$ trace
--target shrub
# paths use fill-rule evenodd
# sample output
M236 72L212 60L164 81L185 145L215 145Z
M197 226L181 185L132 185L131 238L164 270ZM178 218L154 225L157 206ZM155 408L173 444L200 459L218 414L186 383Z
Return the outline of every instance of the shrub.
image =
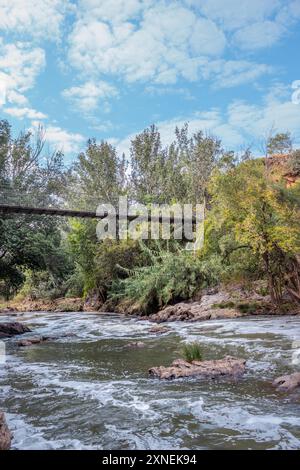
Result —
M201 361L202 359L201 345L197 342L192 342L194 343L189 343L184 345L182 352L185 360L188 362L197 361Z
M218 282L219 276L219 264L217 258L202 260L200 257L179 248L175 251L169 251L158 249L156 252L152 249L151 256L151 265L138 268L131 271L127 270L129 277L113 284L110 294L111 300L120 300L125 299L138 304L142 314L149 314L167 305L168 304L192 298L196 291L202 288L214 285Z

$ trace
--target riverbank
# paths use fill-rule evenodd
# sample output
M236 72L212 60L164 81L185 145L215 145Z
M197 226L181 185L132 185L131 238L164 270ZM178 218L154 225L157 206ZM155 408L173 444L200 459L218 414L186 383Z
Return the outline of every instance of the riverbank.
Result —
M24 312L114 312L156 322L183 321L197 321L213 319L239 318L247 316L268 315L300 315L300 306L293 303L286 299L280 307L273 306L269 296L264 294L261 284L255 282L250 289L240 285L235 285L203 291L190 300L169 305L158 311L146 316L141 315L139 305L126 301L115 303L110 302L100 303L97 299L67 298L62 298L50 300L41 299L33 300L13 300L0 304L0 314Z
M13 300L5 302L0 303L0 314L16 313L21 312L46 312L44 311L52 312L80 312L84 311L85 307L85 301L80 298L58 298L60 299L49 300L43 299L31 300L27 299L19 300ZM93 308L90 304L88 307L88 311L93 311Z

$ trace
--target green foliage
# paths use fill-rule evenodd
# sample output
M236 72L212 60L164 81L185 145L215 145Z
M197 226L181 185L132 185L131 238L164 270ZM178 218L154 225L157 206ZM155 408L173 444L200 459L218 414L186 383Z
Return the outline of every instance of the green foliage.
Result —
M293 276L292 287L293 293L298 283L297 266L298 262L294 255L300 251L299 197L294 197L294 189L286 189L283 182L274 183L266 174L264 161L257 159L246 161L226 171L216 170L210 184L211 204L212 208L208 215L207 227L206 251L209 252L212 245L222 256L230 279L233 279L233 273L244 269L247 278L254 279L263 275L267 277L269 285L269 292L274 303L279 303L282 298L283 286L289 284Z
M292 149L292 141L290 132L287 132L283 133L277 133L276 135L272 136L268 139L267 146L267 154L269 155L290 153Z
M137 303L142 313L148 314L170 303L188 299L192 297L201 287L205 287L216 284L219 279L220 266L216 257L208 259L202 259L195 255L179 248L175 251L168 251L158 248L158 251L150 250L151 264L148 266L143 266L127 272L130 277L113 284L110 297L117 300L124 299L132 301Z
M188 137L188 124L184 124L183 129L175 128L175 140L167 147L162 147L159 130L154 125L147 129L133 139L131 143L131 174L128 192L131 199L143 203L172 203L176 202L187 203L199 203L203 201L206 186L213 168L218 161L222 153L221 144L219 140L200 131Z
M188 362L198 361L202 361L202 350L201 346L199 342L194 342L192 343L188 343L183 346L182 352L184 359Z
M174 141L168 146L162 146L159 130L154 125L136 136L131 143L130 172L124 155L120 157L113 146L103 141L89 140L85 151L81 153L68 171L63 167L63 156L59 151L49 155L44 150L43 134L40 129L35 138L29 133L22 133L14 139L8 121L0 121L0 197L7 203L14 203L14 193L23 194L22 203L40 206L55 205L58 200L68 207L95 210L99 203L116 203L119 195L127 194L131 205L139 203L193 203L206 202L205 243L201 253L188 253L175 242L157 243L153 241L141 244L133 240L99 242L96 235L96 220L72 220L68 222L45 216L19 215L0 217L0 296L8 298L21 290L21 295L33 298L49 298L94 295L104 301L109 297L114 300L134 303L140 306L141 312L150 313L171 303L191 298L200 289L222 282L251 282L264 278L274 303L280 303L285 288L296 301L300 303L300 183L287 188L284 179L268 169L263 159L253 159L248 149L241 157L230 151L225 153L219 140L200 131L189 136L187 124L175 131ZM297 176L300 171L299 150L293 151L290 133L280 133L271 137L267 144L267 154L289 153L287 171Z
M62 239L61 227L56 219L43 216L21 215L0 217L0 295L9 298L19 290L26 278L25 273L31 271L48 277L46 289L52 292L60 285L72 269L71 262L64 250ZM50 155L44 153L44 143L41 130L37 134L35 142L31 133L21 133L17 138L13 138L9 124L5 121L0 121L0 199L6 203L16 204L15 195L19 193L23 204L45 206L53 204L56 199L61 196L66 184L66 175L62 161L63 156L58 151Z

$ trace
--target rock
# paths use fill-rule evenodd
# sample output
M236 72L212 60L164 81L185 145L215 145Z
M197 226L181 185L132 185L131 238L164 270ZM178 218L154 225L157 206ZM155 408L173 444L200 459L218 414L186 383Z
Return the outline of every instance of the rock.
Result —
M244 373L245 369L246 360L235 358L227 355L225 358L219 360L199 361L193 361L190 363L181 359L175 360L170 367L166 367L162 366L149 369L149 376L164 379L172 379L198 376L198 377L211 379L222 376L226 376L236 378Z
M158 334L162 334L167 332L170 331L168 328L158 325L155 325L149 329L149 333Z
M298 387L300 387L300 372L297 372L292 374L279 377L273 381L273 386L277 388L277 390L287 391L291 391Z
M5 307L1 309L0 308L0 312L1 314L5 314L9 313L9 314L13 313L13 314L18 312L18 309L16 308L11 307L7 306L8 307Z
M217 308L216 305L229 303L230 297L229 293L212 291L212 293L202 295L201 299L193 302L180 302L174 305L167 306L162 310L157 313L150 316L149 319L158 323L168 321L193 321L228 318L235 318L243 316L243 313L234 308Z
M19 335L31 331L30 328L29 328L21 323L17 322L9 322L5 323L0 323L0 334L2 337L7 336L5 337L10 337L15 335Z
M30 346L34 344L39 344L47 340L48 338L41 337L37 337L35 338L27 338L23 340L22 340L17 343L19 347L23 347Z
M69 337L73 337L77 335L74 333L67 333L57 336L44 336L31 338L27 338L22 340L17 343L19 347L25 347L30 346L35 344L39 344L48 341L53 341L62 338Z
M138 342L132 342L127 344L128 348L132 349L136 349L145 347L145 343L140 341L136 341Z
M193 321L205 320L223 318L237 318L242 316L244 314L233 308L212 308L212 305L205 303L207 302L206 297L216 297L214 296L205 296L201 302L193 302L189 303L181 302L177 304L169 306L165 308L156 314L150 316L150 320L158 322L158 323L168 321L184 321L188 320Z
M0 450L9 450L11 446L12 434L9 430L9 429L6 422L5 416L3 412L0 412Z

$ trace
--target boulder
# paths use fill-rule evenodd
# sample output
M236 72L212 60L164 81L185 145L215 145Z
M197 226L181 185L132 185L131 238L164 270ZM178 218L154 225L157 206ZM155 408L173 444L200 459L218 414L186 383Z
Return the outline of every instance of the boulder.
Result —
M10 337L15 335L19 335L31 331L30 328L29 328L21 323L17 322L7 322L5 323L0 323L0 337Z
M273 386L277 388L277 390L286 391L288 392L293 390L298 387L300 387L300 372L297 372L292 374L279 377L273 381Z
M246 360L235 358L227 355L225 358L219 360L197 361L193 361L190 363L184 360L180 359L175 360L170 367L159 366L149 369L149 376L161 379L172 379L188 377L195 377L213 379L218 377L225 376L236 378L244 373L245 369Z
M0 450L9 450L11 446L12 434L9 429L7 425L4 413L0 411Z
M128 348L133 349L137 349L145 347L145 343L140 341L136 341L138 342L132 342L127 344Z

